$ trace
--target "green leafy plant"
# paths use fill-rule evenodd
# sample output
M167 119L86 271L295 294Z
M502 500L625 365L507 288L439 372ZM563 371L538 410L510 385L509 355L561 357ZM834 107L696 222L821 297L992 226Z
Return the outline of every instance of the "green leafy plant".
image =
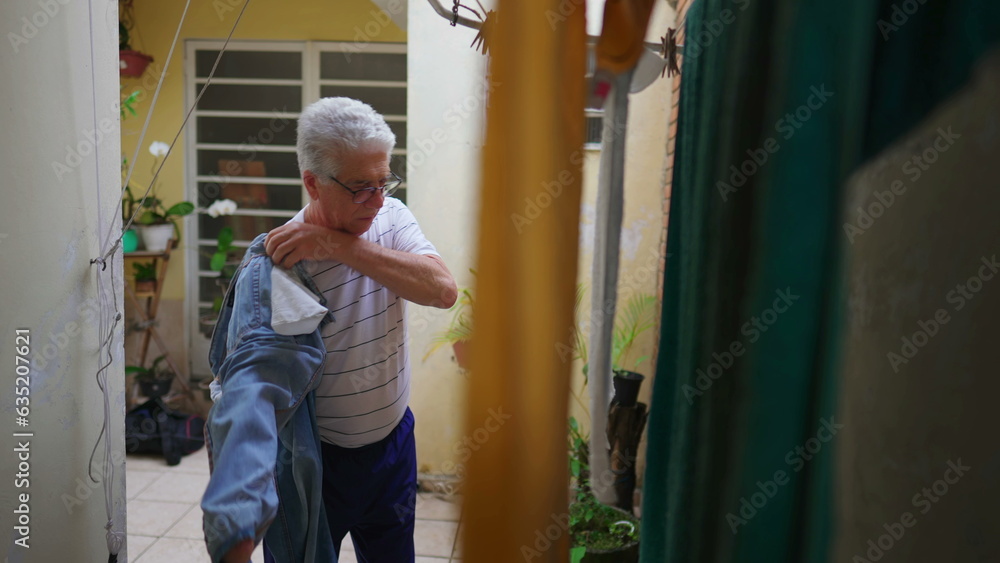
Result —
M571 561L579 562L589 549L598 550L610 550L626 546L639 540L637 519L618 510L600 503L593 494L590 488L589 449L589 437L583 432L575 418L571 417L569 422L568 446L570 475L574 488L574 498L570 505L569 515L570 551Z
M451 309L452 313L452 318L447 329L433 337L431 347L425 355L424 360L443 345L461 343L467 343L472 340L473 332L473 320L472 315L474 303L474 296L470 288L464 288L459 291L458 299ZM470 270L474 276L476 271Z
M211 255L209 269L220 273L217 282L224 294L228 286L229 280L235 275L236 265L230 262L230 253L235 247L233 243L234 239L233 229L227 226L222 228L217 237L217 246L215 252ZM221 295L214 297L212 305L212 313L217 314L221 309L223 298Z
M212 254L210 262L210 270L223 274L227 265L226 263L229 258L229 253L234 247L233 243L234 237L232 228L227 226L222 228L219 233L217 239L217 250ZM231 273L226 277L231 277Z
M627 363L634 345L642 334L656 326L656 297L649 294L635 294L626 301L623 307L617 310L616 319L612 335L612 370L617 373L638 367L648 356L639 357L631 364ZM574 349L574 358L584 362L583 372L586 380L589 371L587 334L577 325L574 329L573 343ZM584 287L580 285L577 292L576 307L578 312L583 299Z
M187 215L193 212L195 207L191 202L183 201L166 208L160 199L151 196L146 198L143 204L144 211L140 213L137 222L146 225L164 224L172 222L176 218Z
M157 278L157 273L155 265L153 262L149 262L143 263L138 262L133 263L134 277L137 282L144 281L155 281Z
M167 355L161 355L154 360L150 367L137 366L133 365L124 367L125 375L134 375L136 381L168 380L175 376L168 363L164 363Z
M130 115L134 117L137 115L134 107L137 102L142 90L136 89L127 96L121 99L120 104L120 116L123 121ZM119 88L125 87L123 86Z

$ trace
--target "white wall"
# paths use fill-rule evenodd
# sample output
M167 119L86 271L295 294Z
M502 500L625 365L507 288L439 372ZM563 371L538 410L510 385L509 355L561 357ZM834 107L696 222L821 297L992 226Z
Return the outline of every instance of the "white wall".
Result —
M98 357L99 339L96 308L98 273L116 288L109 304L123 310L121 251L103 272L89 261L99 255L98 232L104 233L112 225L120 231L120 202L117 46L117 4L108 0L95 0L91 3L43 0L0 3L0 77L0 110L5 124L0 153L0 194L0 241L2 329L0 396L0 524L8 545L3 555L11 562L106 561L108 557L104 527L107 520L102 486L89 484L88 461L103 424L103 397L95 379L99 363L106 363L108 356ZM122 324L117 325L108 374L113 416L110 432L104 434L115 445L113 499L116 531L125 530L125 496L123 438L124 393L121 340ZM29 427L15 426L15 329L30 329L30 400ZM29 549L15 545L15 515L21 493L28 493ZM26 439L29 443L27 488L15 488L19 462L13 448ZM34 436L17 439L11 434L23 429ZM95 477L104 471L95 463Z
M408 138L408 202L427 236L437 247L462 288L475 283L469 269L475 266L476 226L480 171L480 152L484 141L485 103L489 86L485 78L486 58L469 47L477 32L454 26L436 14L425 0L410 2L408 28L409 61ZM636 292L656 294L662 221L663 189L671 84L661 78L640 94L632 95L627 146L624 228L622 240L621 295L626 298ZM450 348L442 348L423 361L434 334L444 329L451 317L448 312L410 306L411 359L415 380L411 404L418 422L416 430L420 470L436 473L457 473L449 461L455 460L456 448L463 438L461 424L465 402L465 378L454 363ZM599 151L584 151L584 192L581 223L580 281L589 284L593 251L593 231ZM674 14L666 2L657 2L646 39L656 41L674 21ZM633 357L652 356L656 336L653 330L642 338ZM588 5L588 31L596 35L600 30L599 18L593 19L594 8ZM655 363L651 357L637 369L651 378ZM573 388L580 390L582 375L578 365ZM652 382L644 384L642 399L648 401ZM575 408L571 412L589 426L587 416ZM483 2L488 9L497 3Z
M485 79L486 57L468 47L477 32L460 26L452 27L424 1L410 2L408 28L408 202L428 239L434 244L454 275L460 288L471 287L477 231L473 221L478 212L480 152L484 139L485 105L489 87ZM461 440L463 410L465 402L465 378L451 358L451 348L442 348L423 360L434 335L446 327L451 317L450 312L409 305L411 354L415 382L412 392L411 405L417 421L416 435L421 471L455 473L441 469L441 465L453 458L455 445Z

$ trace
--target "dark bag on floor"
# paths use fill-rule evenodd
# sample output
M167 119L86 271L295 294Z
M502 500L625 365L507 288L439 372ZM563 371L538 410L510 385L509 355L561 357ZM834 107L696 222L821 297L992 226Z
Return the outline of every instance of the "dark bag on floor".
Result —
M168 465L178 465L183 456L199 450L204 444L204 419L194 415L187 415L176 412L167 407L158 399L151 399L136 407L126 415L125 427L126 451L130 453L154 453L164 455Z

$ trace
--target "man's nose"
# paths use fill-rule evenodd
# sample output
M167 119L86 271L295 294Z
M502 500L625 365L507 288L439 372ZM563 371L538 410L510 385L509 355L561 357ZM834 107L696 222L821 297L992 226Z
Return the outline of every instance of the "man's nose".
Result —
M381 208L384 203L386 197L384 191L385 190L374 190L373 194L368 200L364 202L364 205L369 208L377 209Z

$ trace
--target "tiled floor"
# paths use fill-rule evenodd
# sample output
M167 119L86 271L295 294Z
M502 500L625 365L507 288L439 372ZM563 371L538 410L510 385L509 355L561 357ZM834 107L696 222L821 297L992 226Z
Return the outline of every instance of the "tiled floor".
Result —
M210 562L203 539L199 501L209 478L207 454L205 448L184 458L178 466L168 467L163 458L158 456L128 456L126 469L128 550L130 561L141 563L182 562L189 563ZM417 500L415 534L416 563L457 563L461 561L457 547L460 516L460 498L447 499L428 493L420 493ZM345 537L340 563L356 563L352 543ZM252 559L253 563L261 563L263 559L259 546Z

